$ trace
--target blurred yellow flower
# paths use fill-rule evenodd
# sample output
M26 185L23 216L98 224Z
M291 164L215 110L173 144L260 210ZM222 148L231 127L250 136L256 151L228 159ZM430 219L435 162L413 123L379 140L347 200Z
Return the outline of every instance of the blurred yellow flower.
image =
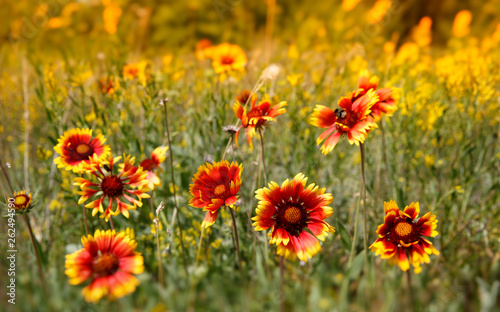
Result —
M210 57L210 51L211 53L213 47L211 42L210 40L205 38L206 39L202 39L196 43L195 52L195 54L198 60L203 60L208 57Z
M393 1L389 0L377 0L373 7L370 10L367 14L367 19L368 23L373 24L380 22L387 12L391 6Z
M471 21L472 17L472 15L470 11L466 10L461 10L463 11L458 12L455 18L453 25L453 35L459 38L464 37L468 35L470 31L469 25Z
M418 59L419 52L419 48L418 45L412 42L408 42L404 44L403 44L399 50L398 51L396 57L396 62L397 64L401 64L405 63L409 61L414 62Z
M51 201L49 205L49 209L52 211L53 210L62 208L62 203L55 199Z
M435 163L434 156L432 155L425 155L425 166L429 168L433 166Z
M394 52L395 48L395 44L389 41L385 43L383 48L385 53L388 54L390 54Z
M48 22L47 27L53 29L61 28L69 26L71 21L68 19L61 17L52 17Z
M414 41L420 46L427 46L431 43L432 39L432 33L431 29L432 25L432 20L431 18L426 16L421 19L419 23L416 27L414 27L412 35Z
M492 36L492 40L499 42L500 40L500 23L498 23L496 27L496 29Z
M212 65L215 73L220 74L226 72L235 70L239 71L243 71L247 63L247 59L246 55L242 49L237 45L227 43L223 43L211 49L209 57L212 59Z
M119 21L122 14L122 10L116 3L112 3L105 7L105 8L103 12L103 17L105 29L109 34L115 34L117 30L117 26Z
M162 59L162 63L164 68L165 68L169 67L172 63L173 59L173 55L171 54L166 54Z
M344 11L350 11L354 9L361 0L343 0L342 3L342 7Z
M297 46L295 44L291 44L293 45L290 45L287 53L287 57L291 59L298 59L300 55Z
M93 74L91 70L89 70L79 73L72 77L72 85L75 86L82 86Z

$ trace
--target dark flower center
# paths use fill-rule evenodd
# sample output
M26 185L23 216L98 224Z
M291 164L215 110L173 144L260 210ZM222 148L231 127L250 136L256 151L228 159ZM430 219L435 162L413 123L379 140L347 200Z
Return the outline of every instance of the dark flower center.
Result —
M339 118L337 115L337 119L336 122L342 124L346 126L350 129L356 125L357 123L361 121L359 115L353 112L349 111L342 110L342 116L340 116L344 118Z
M300 204L289 201L283 201L276 206L277 210L276 228L282 228L286 230L290 235L297 236L300 234L307 225L308 215L306 209L301 206Z
M73 148L69 147L66 148L70 155L70 157L77 161L86 160L88 160L90 156L94 154L94 149L87 143L80 143Z
M230 56L224 56L223 58L222 56L221 63L224 65L230 65L234 63L234 58Z
M142 170L150 171L154 170L157 166L155 162L151 159L144 159L140 164L140 166L144 169Z
M401 240L406 244L414 242L418 240L418 233L419 233L418 229L417 224L407 220L407 218L397 221L395 225L391 230L388 236L389 240L395 244L399 244Z
M96 274L101 277L108 276L113 274L118 270L119 266L119 261L116 257L115 255L108 253L104 253L99 256L95 259L94 260L92 264L92 271Z
M123 192L124 186L122 181L119 177L115 175L110 175L112 176L107 176L102 180L101 184L101 188L104 194L108 196L109 197L117 197L123 194Z

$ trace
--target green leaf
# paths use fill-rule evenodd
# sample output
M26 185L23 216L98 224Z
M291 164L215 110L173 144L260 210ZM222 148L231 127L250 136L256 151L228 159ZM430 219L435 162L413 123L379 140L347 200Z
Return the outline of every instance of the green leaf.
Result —
M344 225L338 220L337 221L337 227L341 240L343 247L348 251L350 250L351 244L351 239L350 235Z
M352 280L356 279L360 274L363 268L365 261L365 257L364 255L365 251L363 251L357 255L354 259L351 266L348 270L347 272L347 276Z

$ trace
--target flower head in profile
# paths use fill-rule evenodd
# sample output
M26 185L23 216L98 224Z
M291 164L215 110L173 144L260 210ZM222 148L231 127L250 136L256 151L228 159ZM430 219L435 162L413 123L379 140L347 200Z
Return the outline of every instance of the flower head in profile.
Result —
M213 48L212 43L209 39L204 38L197 42L196 45L195 50L195 54L198 60L204 60L205 58L210 56L210 53Z
M237 117L240 119L241 123L240 129L245 127L247 136L247 140L250 146L253 147L252 138L255 134L256 130L260 130L264 128L268 121L276 121L276 117L285 113L286 113L286 107L287 103L283 101L273 106L271 104L268 100L264 100L256 105L257 100L257 96L253 95L251 99L249 99L250 95L249 91L245 91L236 98L236 102L233 106L233 109ZM244 106L247 101L251 101L251 109L247 112ZM236 134L235 139L236 144L238 144L239 130Z
M243 168L241 164L239 165L235 162L229 163L226 159L220 162L208 163L199 167L198 171L191 180L194 182L190 186L190 192L193 197L188 203L195 208L203 208L203 211L207 211L206 214L201 226L206 228L210 226L216 221L220 208L224 206L233 208L238 198L238 194L241 184L241 175Z
M81 196L78 203L81 204L87 201L93 196L98 198L84 206L93 210L91 215L95 216L98 212L102 213L101 217L108 221L111 216L118 216L121 212L127 219L129 216L129 210L135 210L137 206L142 207L142 199L151 197L146 193L148 190L146 186L148 183L147 177L148 173L139 166L138 168L133 166L135 159L128 156L124 158L124 162L120 168L119 172L115 172L115 165L122 157L110 157L106 161L100 161L95 157L84 168L88 173L95 177L95 182L81 177L75 177L74 184L80 187L81 191L78 192ZM117 210L112 210L115 203Z
M153 190L157 187L161 187L161 182L155 171L163 172L163 169L159 166L166 160L166 153L168 149L168 145L167 147L160 146L155 149L151 154L151 158L147 158L141 161L139 165L143 171L147 172L146 180L148 181L147 186L148 190ZM136 171L139 167L134 167ZM121 163L120 166L124 166Z
M370 130L377 128L376 124L370 116L371 108L379 101L379 97L372 88L362 95L359 90L346 97L342 97L338 102L339 108L332 110L332 109L321 105L317 105L312 114L309 121L314 126L327 129L316 140L318 146L325 140L321 150L325 155L333 150L342 135L347 135L349 143L358 145L366 139Z
M329 232L334 232L334 228L323 220L334 214L332 208L327 206L333 202L333 196L313 184L306 186L307 179L301 172L291 181L287 180L280 186L274 182L269 183L269 188L262 188L256 191L256 197L259 201L256 211L257 215L252 220L256 231L271 229L268 235L271 239L268 243L277 245L277 254L290 259L297 257L303 261L307 261L321 250L318 239L323 241Z
M29 194L24 190L16 193L14 193L12 197L13 201L9 201L13 206L13 207L18 214L22 214L31 210L32 195L30 192Z
M131 80L138 79L141 84L145 85L149 75L148 69L150 69L150 65L149 61L145 60L139 62L126 64L123 68L122 74L124 79L129 80Z
M439 255L439 253L430 241L424 237L433 237L439 235L436 230L438 219L429 212L418 219L418 215L420 211L419 203L412 203L403 210L402 212L394 201L384 203L385 216L383 224L379 226L376 232L379 237L370 247L371 251L378 255L383 259L388 259L392 265L397 264L403 271L407 271L412 263L416 274L421 272L420 263L430 263L429 255Z
M71 254L66 255L65 268L65 274L68 276L70 285L78 285L90 279L90 284L83 288L82 293L86 301L96 303L103 297L112 300L122 297L134 292L139 283L138 279L133 275L142 273L144 270L142 255L136 251L137 243L123 232L118 234L113 230L101 231L97 229L94 236L90 235L82 237L83 248Z
M243 50L237 45L227 43L223 43L210 49L208 55L212 60L212 66L216 74L220 74L225 72L236 71L243 71L245 67L247 62L247 58Z
M378 102L374 104L371 108L371 116L373 116L376 122L381 119L383 113L390 116L397 110L397 106L395 105L395 101L392 96L393 94L393 88L382 88L378 89L379 83L379 78L376 76L369 77L367 72L363 71L360 76L358 82L358 91L359 95L365 95L369 90L373 90L379 98Z
M104 78L100 80L99 81L99 89L102 94L114 94L117 89L119 88L119 84L118 80L117 80L112 77L108 77L110 78Z
M104 145L106 138L100 134L92 138L92 130L76 128L66 131L58 140L58 144L53 148L60 156L53 160L55 164L57 164L58 168L64 168L67 170L72 170L76 173L82 171L81 166L84 164L89 164L92 157L97 157L97 159L102 160L106 158L110 152L110 148L108 145Z

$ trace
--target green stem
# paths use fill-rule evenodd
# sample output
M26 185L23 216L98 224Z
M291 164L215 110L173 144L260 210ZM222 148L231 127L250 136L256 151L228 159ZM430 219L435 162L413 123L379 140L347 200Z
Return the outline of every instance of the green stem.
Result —
M261 160L263 165L264 177L266 185L267 187L268 182L267 175L267 171L265 162L264 147L264 143L263 138L262 129L259 129L260 140L261 144Z
M360 195L357 202L355 216L354 232L352 241L350 253L348 261L348 268L350 268L355 255L355 248L357 240L358 234L359 215L359 211L361 198L362 188L360 191Z
M174 226L176 220L178 225L180 233L180 242L183 261L184 270L187 278L189 277L187 268L187 264L184 246L183 239L183 231L182 226L179 219L177 202L176 198L176 194L174 174L173 158L173 154L169 129L168 114L167 105L168 99L160 101L164 108L164 114L165 124L167 135L168 144L170 157L170 161L171 177L173 193L174 205L174 211L172 217L172 222L171 226L173 234L175 231Z
M158 223L156 225L156 237L157 247L158 267L158 279L161 287L164 287L163 272L163 267L161 259L161 253L159 239L159 219L156 219Z
M114 230L115 230L114 226L111 215L109 219L111 229Z
M199 266L198 265L200 252L201 250L202 243L204 231L205 228L202 226L199 240L198 247L196 255L195 267Z
M364 229L364 241L365 259L365 263L368 264L368 244L367 246L368 238L367 219L366 196L366 192L365 171L365 165L364 167L365 159L364 144L360 142L361 160L362 177L363 203L363 207Z
M233 226L233 229L235 237L236 248L239 265L239 267L242 277L242 283L246 282L245 281L244 277L244 273L242 263L239 245L239 240L238 235L236 222L233 210L229 206L228 208L231 214Z
M43 273L41 261L37 246L36 245L35 240L32 229L29 219L28 215L25 213L23 216L28 229L31 241L34 249L38 267L39 275L41 281L42 287L45 293L45 295L48 295L48 290Z
M411 278L411 273L409 269L406 272L407 279L408 293L409 303L410 307L410 311L415 311L415 303L413 293Z
M285 299L284 280L284 257L282 256L280 256L280 310L281 312L285 312L286 311L285 306Z

